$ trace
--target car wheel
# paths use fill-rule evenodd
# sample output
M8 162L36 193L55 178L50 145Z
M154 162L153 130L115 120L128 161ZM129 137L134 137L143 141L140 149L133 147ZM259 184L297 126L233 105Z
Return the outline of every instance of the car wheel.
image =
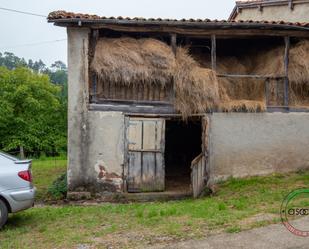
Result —
M0 229L4 226L7 221L8 217L8 210L6 205L0 198Z

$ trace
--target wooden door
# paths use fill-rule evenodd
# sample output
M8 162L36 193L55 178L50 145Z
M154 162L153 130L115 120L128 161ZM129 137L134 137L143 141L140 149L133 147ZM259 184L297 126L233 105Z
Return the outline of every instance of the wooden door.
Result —
M192 161L191 166L191 180L193 197L196 198L200 196L204 189L206 185L205 178L205 172L206 174L205 167L205 159L202 153Z
M191 182L193 197L196 198L200 196L203 192L207 184L208 176L207 172L208 156L209 131L209 118L206 116L202 118L202 153L195 158L191 163Z
M160 118L138 118L128 117L126 120L126 145L127 177L127 188L128 192L141 192L160 191L164 191L165 185L164 149L165 141L165 120Z

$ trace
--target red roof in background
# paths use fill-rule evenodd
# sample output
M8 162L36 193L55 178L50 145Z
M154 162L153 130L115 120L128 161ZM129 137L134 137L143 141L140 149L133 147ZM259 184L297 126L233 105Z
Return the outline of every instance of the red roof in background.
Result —
M102 20L111 21L130 21L134 22L135 21L139 23L141 22L145 22L149 23L154 22L160 22L168 24L173 23L178 24L191 23L193 24L198 23L202 23L231 24L247 24L276 25L280 25L300 27L309 28L309 23L296 23L280 21L264 21L242 20L235 21L233 20L230 21L224 20L196 19L179 19L181 20L173 19L151 18L134 17L134 18L118 16L120 17L108 17L89 14L85 14L77 13L62 11L54 11L49 14L47 18L49 22L53 22L55 23L63 21L63 22L68 21L68 22L73 21L80 21L84 20L89 21L98 21Z

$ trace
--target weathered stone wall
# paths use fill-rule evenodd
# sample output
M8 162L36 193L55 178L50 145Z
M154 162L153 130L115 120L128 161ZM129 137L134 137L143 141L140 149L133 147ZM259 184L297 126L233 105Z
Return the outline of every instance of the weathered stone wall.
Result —
M235 19L236 20L247 20L264 21L262 20L275 21L296 22L309 22L309 3L305 3L301 4L296 4L294 5L294 9L292 11L290 8L286 3L286 5L278 6L267 6L263 7L262 12L261 10L260 12L258 8L248 8L242 9Z
M209 163L210 185L218 180L225 179L231 176L236 177L242 177L256 175L263 175L275 172L282 172L295 171L303 169L309 169L309 113L214 113L210 118L210 154Z
M94 192L113 191L120 191L122 187L122 180L124 141L124 115L120 112L103 112L89 111L88 72L88 45L89 29L79 28L68 28L68 63L69 85L68 114L68 183L69 191L90 191Z
M122 175L123 177L124 149L124 115L119 112L107 112L89 111L88 115L89 121L89 127L88 158L87 162L88 168L88 183L91 184L95 182L98 190L102 192L103 191L117 192L122 190L123 184Z
M84 184L85 177L84 172L86 171L87 145L88 138L87 140L88 119L87 115L88 93L88 42L89 29L85 28L68 28L67 32L68 34L68 90L69 94L68 99L68 186L70 191Z

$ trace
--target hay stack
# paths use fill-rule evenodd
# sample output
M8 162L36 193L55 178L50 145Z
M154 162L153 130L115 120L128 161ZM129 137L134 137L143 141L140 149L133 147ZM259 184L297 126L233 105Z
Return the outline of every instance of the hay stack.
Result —
M131 38L104 38L99 40L96 46L93 60L91 64L92 68L102 80L106 81L122 83L123 84L150 84L154 83L163 85L170 83L176 66L175 57L172 51L168 45L155 39L139 39L139 40Z
M218 82L215 74L212 70L205 68L201 68L197 62L190 56L187 49L182 48L178 48L175 56L170 46L163 42L153 39L147 39L119 38L113 39L109 38L105 38L98 41L96 46L93 60L91 64L92 68L102 80L112 82L119 84L134 84L132 85L147 84L150 88L155 84L165 87L174 81L175 97L174 105L176 110L182 114L183 118L187 118L190 114L203 113L216 107L219 102L219 95Z
M219 110L226 112L229 111L240 111L253 112L265 110L265 105L263 102L265 98L264 89L264 80L259 80L247 78L223 78L219 77L218 80L219 93L220 99ZM250 74L250 66L252 62L250 59L251 58L230 56L229 57L221 56L217 56L217 74ZM211 66L210 56L204 53L195 53L193 56L195 60L197 60L202 67L210 68Z
M174 87L175 93L174 105L176 110L180 112L184 118L197 113L204 113L211 110L218 109L224 111L242 111L253 112L265 110L265 86L263 80L243 78L217 78L216 73L209 69L211 63L198 55L191 56L186 48L178 47L175 56L170 46L165 43L155 39L111 38L103 38L97 43L91 67L103 81L113 82L119 85L133 85L133 89L138 89L142 86L152 87L156 86L165 87ZM218 57L217 64L218 73L250 74L273 75L283 74L284 66L283 53L284 47L279 47L255 56L239 57ZM304 103L304 99L309 101L309 61L307 57L309 50L309 41L303 41L291 47L289 73L292 90L290 96L294 103Z
M255 79L247 78L219 78L219 88L223 90L221 90L221 101L219 106L219 110L226 112L232 111L241 112L258 112L266 110L265 102L264 85L264 81ZM248 58L226 57L218 57L217 69L219 74L250 74L248 65L252 64Z
M188 50L180 47L177 49L176 56L177 68L175 72L174 79L174 84L176 96L175 97L175 109L181 112L184 118L187 118L190 114L199 113L203 113L215 109L219 103L219 89L217 77L215 72L209 69L200 67L200 66L189 54Z
M309 62L308 58L309 52L309 40L302 40L296 44L291 46L290 50L289 59L289 67L288 71L290 84L290 104L298 106L299 105L309 105ZM264 54L257 55L254 61L254 66L250 71L263 75L284 75L284 47L282 46L268 51Z
M293 84L302 84L304 83L309 84L309 62L308 58L309 50L309 40L303 40L294 45L292 45L290 49L289 60L289 70L288 70L290 82ZM270 50L265 53L261 54L257 54L256 58L255 58L253 67L250 71L263 75L284 75L284 47L277 47L277 48Z

